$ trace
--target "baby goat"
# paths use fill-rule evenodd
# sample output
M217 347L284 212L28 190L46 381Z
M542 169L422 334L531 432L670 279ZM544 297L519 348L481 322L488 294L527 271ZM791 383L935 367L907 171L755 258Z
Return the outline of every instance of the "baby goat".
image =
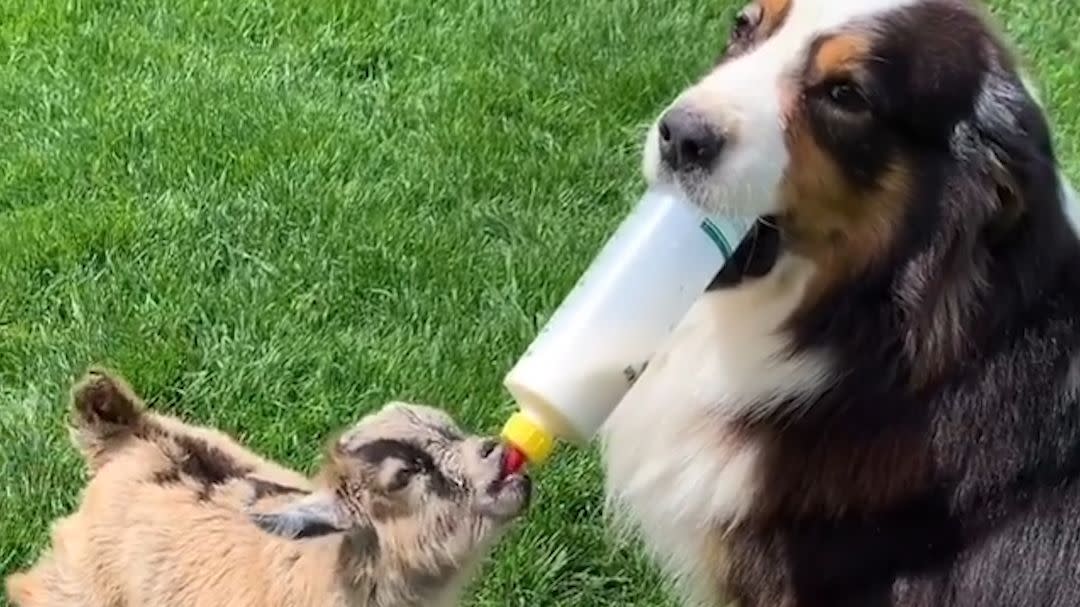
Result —
M8 598L18 607L186 607L337 606L392 607L453 605L470 572L508 523L526 509L531 491L528 477L502 474L504 449L494 440L464 435L448 415L428 407L393 403L362 420L330 444L322 471L313 480L261 458L221 433L148 412L123 379L95 370L73 388L73 440L85 457L90 476L79 510L54 524L51 549L29 570L7 579Z

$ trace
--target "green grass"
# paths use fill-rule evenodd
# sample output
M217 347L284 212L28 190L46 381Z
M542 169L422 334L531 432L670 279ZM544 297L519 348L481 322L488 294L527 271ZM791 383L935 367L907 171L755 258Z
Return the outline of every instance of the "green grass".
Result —
M470 427L494 430L510 409L500 379L640 190L637 149L642 127L675 92L709 64L721 44L734 3L675 0L597 0L579 4L530 0L277 0L273 2L182 0L5 0L0 12L0 572L28 564L43 546L50 520L73 507L82 478L63 431L65 387L88 363L105 362L126 373L157 408L230 431L272 457L309 468L326 433L389 399L407 398L444 404ZM601 518L601 476L593 453L567 451L541 474L533 515L504 542L474 588L472 605L672 605L659 578L633 547L610 540ZM999 0L996 5L1042 83L1069 174L1080 178L1080 10L1073 3Z

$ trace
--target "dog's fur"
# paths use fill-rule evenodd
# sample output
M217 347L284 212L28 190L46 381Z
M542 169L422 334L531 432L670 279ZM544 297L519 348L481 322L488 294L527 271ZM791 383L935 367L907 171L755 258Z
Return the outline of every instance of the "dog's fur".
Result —
M1063 209L1064 194L1046 120L1009 51L981 9L961 0L756 0L739 15L729 46L714 69L680 95L649 132L644 157L646 177L657 186L674 186L706 210L760 216L755 228L604 427L608 495L684 588L689 600L716 606L731 598L743 606L1043 606L1080 604L1080 245Z
M149 412L122 378L95 370L73 389L73 438L86 460L90 478L78 511L54 525L51 547L30 570L7 579L8 598L18 607L65 607L319 606L410 607L451 605L486 549L527 505L530 487L526 476L503 476L503 448L491 439L464 435L447 415L429 407L393 403L369 416L331 442L322 471L314 481L259 457L223 434Z

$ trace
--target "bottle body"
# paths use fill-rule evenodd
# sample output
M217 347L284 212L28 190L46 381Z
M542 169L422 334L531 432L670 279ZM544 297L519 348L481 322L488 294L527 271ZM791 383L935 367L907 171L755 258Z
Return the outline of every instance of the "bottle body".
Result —
M688 202L668 190L655 189L647 192L598 254L584 274L503 382L522 410L516 418L518 440L504 432L509 443L523 442L522 433L545 433L577 445L589 441L634 382L656 350L719 271L755 220L710 218Z

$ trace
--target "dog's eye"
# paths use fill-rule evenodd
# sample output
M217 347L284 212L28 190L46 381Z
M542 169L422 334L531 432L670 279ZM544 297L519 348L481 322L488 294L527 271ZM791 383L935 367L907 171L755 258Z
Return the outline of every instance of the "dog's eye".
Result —
M865 95L857 85L849 81L838 81L827 84L825 88L826 94L830 102L838 108L846 112L855 113L863 112L869 109L869 102Z
M755 3L748 6L735 16L731 34L732 42L742 42L748 40L752 35L760 23L763 15L761 6Z
M717 63L721 63L726 60L745 53L753 45L755 34L763 19L763 11L760 5L755 3L748 6L735 16L729 38L722 55L717 59Z

